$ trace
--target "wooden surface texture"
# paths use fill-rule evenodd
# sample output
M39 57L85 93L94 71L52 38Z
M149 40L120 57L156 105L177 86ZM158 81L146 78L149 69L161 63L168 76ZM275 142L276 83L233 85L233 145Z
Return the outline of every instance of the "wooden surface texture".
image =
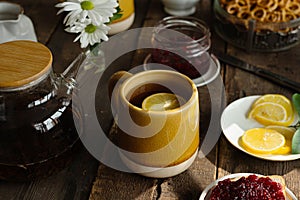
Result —
M195 200L199 199L201 192L213 181L219 178L232 173L248 172L269 175L277 174L283 176L289 189L300 199L300 160L281 162L268 161L249 156L236 148L228 142L219 129L215 134L220 136L219 140L207 155L203 157L198 157L189 169L180 175L171 178L159 179L148 178L134 174L121 172L108 167L100 163L84 148L77 154L75 159L66 169L50 177L29 182L20 183L0 181L0 200L17 199L67 200L71 199L90 200L134 200L165 200L170 199ZM212 116L210 95L211 91L218 95L214 101L218 102L217 110L221 112L224 107L233 101L245 96L270 93L281 93L290 98L294 92L247 72L222 63L220 73L225 89L225 94L215 88L206 86L198 88L200 99L200 142L202 143L209 128L209 120ZM75 35L66 33L62 23L64 15L56 15L57 9L53 6L60 1L38 0L12 0L12 2L20 3L24 8L25 14L31 18L34 24L38 40L50 48L53 53L53 64L55 72L62 72L81 51L79 44L73 42ZM299 45L289 50L276 53L267 53L249 52L236 48L225 42L214 32L213 27L215 21L212 8L213 4L212 0L201 0L197 5L197 11L193 16L204 20L209 26L212 32L212 43L211 52L219 51L236 56L243 60L287 77L298 82L300 78L300 50ZM136 15L134 24L131 28L152 27L161 19L167 15L160 0L135 0ZM129 69L133 66L142 64L147 53L143 48L124 56L112 63L110 69L107 73L111 74L121 69ZM105 132L113 131L109 103L106 89L101 88L99 93L101 105L97 109L100 118L104 123ZM225 97L226 101L222 101Z

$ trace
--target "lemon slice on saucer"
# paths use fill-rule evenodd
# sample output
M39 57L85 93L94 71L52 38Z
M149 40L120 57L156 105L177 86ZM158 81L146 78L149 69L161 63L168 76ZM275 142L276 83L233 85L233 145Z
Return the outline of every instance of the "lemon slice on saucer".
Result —
M262 128L253 128L253 129L246 130L241 139L242 143L246 150L252 153L257 154L270 154L275 153L281 149L285 144L285 138L283 135L272 129Z
M248 117L254 119L263 125L277 125L286 126L290 125L293 121L294 119L293 115L294 116L293 112L291 112L282 105L277 103L269 102L263 102L253 107L249 113Z
M286 97L280 94L266 94L264 95L259 98L254 102L253 106L255 106L261 103L266 102L271 102L279 104L283 106L287 109L292 109L292 104L290 100Z
M296 129L290 127L274 125L270 125L272 126L267 126L266 128L275 130L284 136L286 141L284 146L282 147L277 151L273 154L290 154L292 151L292 139L295 133Z
M294 112L292 104L290 100L284 96L279 94L266 94L257 99L252 105L248 117L254 119L260 123L267 126L268 125L272 125L287 126L291 124L294 120Z
M273 125L269 125L271 126L264 127L266 128L275 130L280 133L284 136L286 140L292 140L293 136L295 133L296 129L294 128L283 126Z
M184 98L174 94L170 93L156 93L145 98L142 103L142 109L144 110L151 111L163 111L175 109L179 107L185 103L186 102Z

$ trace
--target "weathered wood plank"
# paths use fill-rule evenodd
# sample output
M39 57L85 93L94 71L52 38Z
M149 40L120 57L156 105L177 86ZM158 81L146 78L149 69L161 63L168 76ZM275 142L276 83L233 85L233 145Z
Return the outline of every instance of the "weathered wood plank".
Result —
M152 199L155 193L157 180L148 179L144 177L138 175L116 171L112 169L108 168L101 164L98 170L98 174L93 186L90 197L90 200L107 199L117 199L115 200L122 199L127 200L136 199L141 200Z
M49 177L35 180L35 181L20 183L12 182L0 181L0 199L51 199L55 200L60 199L87 199L90 191L92 182L98 166L96 161L84 150L77 152L77 155L73 162L65 169Z

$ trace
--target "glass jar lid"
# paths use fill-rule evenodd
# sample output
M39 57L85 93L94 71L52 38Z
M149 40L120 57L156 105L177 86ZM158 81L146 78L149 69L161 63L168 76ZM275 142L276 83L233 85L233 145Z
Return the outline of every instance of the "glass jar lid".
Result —
M14 41L0 44L0 53L1 57L0 68L0 90L22 88L25 86L31 86L37 84L47 76L51 70L52 64L52 54L50 50L44 45L38 42L21 40L17 40L19 41Z

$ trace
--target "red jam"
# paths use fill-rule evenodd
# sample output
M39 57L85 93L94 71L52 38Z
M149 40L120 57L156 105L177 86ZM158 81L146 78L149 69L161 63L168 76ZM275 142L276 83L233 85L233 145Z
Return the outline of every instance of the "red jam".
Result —
M153 50L151 57L152 61L164 65L171 67L179 72L184 74L193 79L199 78L207 72L210 66L210 55L209 51L211 44L210 36L210 32L209 28L206 23L198 19L194 18L170 16L163 19L156 25L153 31L152 39L151 39Z
M156 62L171 67L179 72L184 74L193 79L199 77L207 72L210 64L209 54L208 53L204 53L200 56L192 58L188 60L185 59L179 55L176 54L169 51L164 50L160 49L154 49L152 53L152 60Z
M251 176L241 178L236 181L231 181L230 179L226 179L222 181L218 182L218 184L212 191L210 198L210 200L285 200L285 198L281 184L274 181L268 177L259 177L255 175L249 175Z

